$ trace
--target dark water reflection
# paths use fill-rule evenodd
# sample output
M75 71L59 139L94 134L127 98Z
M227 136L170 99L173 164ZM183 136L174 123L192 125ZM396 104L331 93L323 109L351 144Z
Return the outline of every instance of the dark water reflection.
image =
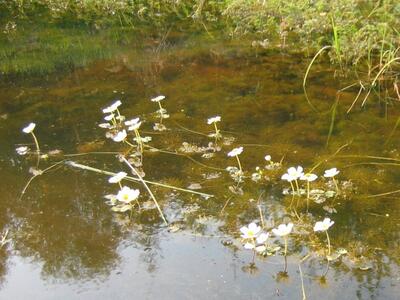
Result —
M164 48L158 47L157 40L139 42L110 60L97 62L76 70L55 75L46 79L30 78L2 82L0 97L1 174L0 229L9 229L11 241L0 250L1 298L8 299L74 299L142 298L146 299L269 298L297 299L301 297L301 281L298 266L301 257L311 254L302 266L305 291L309 299L373 298L395 299L398 294L399 248L399 205L397 194L373 198L368 196L395 190L398 184L399 134L389 135L396 121L397 107L390 107L386 114L382 103L372 103L362 111L357 108L349 115L344 114L358 91L342 93L330 142L326 147L331 120L330 110L338 88L347 83L334 78L328 66L317 66L310 80L309 95L320 113L314 112L305 100L301 83L307 61L294 54L255 50L247 46L250 42L220 42L175 36ZM122 150L104 138L104 132L96 126L102 120L101 109L119 97L123 102L122 111L127 117L140 116L145 120L143 131L153 136L152 146L170 151L178 150L184 141L206 146L210 139L194 132L208 133L212 130L206 123L207 118L218 114L222 116L221 127L225 135L236 139L233 145L227 146L213 158L206 159L197 154L189 155L204 165L197 164L185 157L162 153L146 153L144 167L147 179L184 187L200 182L204 191L216 195L209 199L155 187L154 191L168 219L179 231L173 232L163 225L155 209L133 213L132 218L111 212L103 200L104 194L116 192L116 188L108 184L105 176L61 166L35 179L22 199L20 193L29 177L28 170L33 162L15 154L16 145L30 142L30 138L21 134L21 127L32 120L37 123L36 133L44 150L62 149L65 154ZM356 187L334 201L337 212L330 215L319 205L313 205L308 216L304 214L300 223L287 211L288 201L282 194L283 183L278 180L288 165L299 164L309 168L319 162L323 163L317 170L320 175L325 168L336 166L341 170L340 180L351 180ZM269 228L291 219L299 228L289 243L288 277L279 275L283 268L283 259L280 255L256 259L256 268L249 268L252 253L243 249L237 240L239 227L259 218L259 203ZM270 153L275 160L283 158L284 168L269 174L271 181L257 184L248 179L243 186L244 194L239 196L228 191L232 181L223 169L236 162L225 156L235 145L243 145L242 165L250 174L256 166L264 166L263 156ZM326 279L319 278L326 270L326 261L312 252L324 246L324 237L309 237L310 223L329 215L336 222L330 232L334 248L344 247L350 254L331 264ZM116 171L126 169L113 155L90 154L68 158L98 168ZM161 134L152 130L156 105L148 100L158 94L167 95L165 106L172 117L164 122L170 130ZM392 157L388 160L366 157L366 155ZM61 157L42 162L46 167ZM204 179L212 174L219 174L217 179ZM332 156L343 145L343 150Z

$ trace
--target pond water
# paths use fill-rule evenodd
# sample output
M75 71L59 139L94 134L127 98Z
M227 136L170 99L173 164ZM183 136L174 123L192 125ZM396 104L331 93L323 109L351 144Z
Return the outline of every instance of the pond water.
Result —
M309 60L287 50L268 50L252 47L250 40L234 41L187 34L172 33L168 35L134 39L107 58L92 61L84 66L45 74L8 76L0 80L0 190L0 227L9 240L0 250L0 299L124 299L128 298L149 299L301 299L304 292L308 299L397 299L399 292L399 240L400 206L397 192L400 176L399 134L394 130L399 109L374 95L363 109L358 102L350 113L345 113L359 92L357 88L346 89L337 99L337 90L350 84L352 79L336 76L328 64L316 64L310 73L307 90L313 109L304 96L302 82ZM213 195L209 197L149 184L168 222L164 223L142 183L123 181L124 185L140 189L141 209L123 213L112 211L103 195L118 193L118 185L108 183L108 175L72 167L67 161L113 172L131 171L118 157L118 152L127 154L129 147L106 138L104 129L97 126L105 120L101 109L121 99L120 112L128 118L139 117L143 120L140 131L143 136L151 136L152 140L144 150L142 171L146 180ZM282 223L294 222L294 228L288 239L287 272L284 272L283 239L271 234L269 239L270 255L256 255L253 265L253 251L244 249L239 229L252 222L263 225L266 232ZM280 179L289 167L299 165L318 174L320 178L310 186L324 190L317 196L311 197L307 213L305 194L292 200L289 183ZM32 175L29 170L36 165L36 153L20 156L14 150L23 144L35 149L31 136L20 130L30 122L36 122L35 132L43 152L49 155L40 160L39 169L43 170L61 162L27 184ZM329 230L332 252L343 254L327 264L325 233L313 233L313 225L327 216L336 222ZM245 175L237 183L225 169L229 166L238 166L235 158L226 154L239 145L244 149L239 158ZM166 131L153 130L158 104L149 100L158 95L167 96L161 103L171 117L162 120ZM217 115L222 117L218 124L222 137L215 148L214 139L207 136L215 130L206 120ZM322 176L325 170L336 166L340 171L336 178L340 191L336 196L334 183ZM268 153L274 164L263 159ZM254 175L258 166L260 176Z

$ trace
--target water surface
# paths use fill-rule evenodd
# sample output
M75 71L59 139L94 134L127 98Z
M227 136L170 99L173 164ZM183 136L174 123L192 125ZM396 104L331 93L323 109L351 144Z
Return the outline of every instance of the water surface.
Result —
M309 78L308 95L318 113L307 103L302 87L302 76L309 60L283 49L277 51L251 47L251 40L233 41L194 35L172 33L168 36L140 37L115 50L106 58L44 75L19 75L3 77L0 83L0 115L1 229L9 232L10 242L1 249L0 279L1 283L0 297L6 299L100 299L133 297L144 299L244 299L296 299L302 296L301 278L308 299L397 299L399 277L399 216L398 194L376 195L396 190L399 182L399 135L394 130L398 109L374 97L363 110L357 104L350 114L346 113L358 90L349 89L341 93L335 115L332 111L338 89L352 82L349 78L335 77L328 64L316 65ZM104 130L98 127L103 117L101 109L117 99L122 100L121 112L129 118L140 116L143 120L142 133L153 137L151 145L166 152L145 152L143 169L146 179L184 188L200 184L200 191L215 195L209 198L159 187L152 187L170 225L164 225L145 190L140 184L126 183L141 190L143 209L130 215L112 212L102 196L117 192L117 186L107 183L108 176L72 168L63 164L34 179L22 198L21 192L30 177L29 168L35 164L35 157L18 156L14 150L19 144L33 146L30 136L21 133L21 128L33 120L37 125L35 131L43 151L59 150L63 152L40 162L41 170L64 159L110 171L130 170L111 152L126 151L125 147L106 139ZM308 170L318 164L315 172L321 175L326 168L336 167L342 170L338 178L343 191L341 195L322 203L312 203L308 214L303 201L298 208L299 220L289 208L291 197L282 193L289 186L279 178L291 165L302 165ZM250 266L253 254L241 246L239 228L253 221L261 223L260 209L268 231L283 222L295 222L295 230L290 239L287 275L284 270L282 251L267 257L256 256L255 267ZM182 143L204 147L214 140L206 136L214 129L206 123L208 118L219 114L223 121L218 124L227 140L213 157L202 157L202 153L187 153L182 150ZM345 248L348 253L330 264L325 277L327 262L324 257L325 235L312 233L312 224L328 216L336 222L330 230L333 249ZM244 151L240 158L247 177L241 187L242 193L233 193L231 187L235 185L225 169L237 163L226 155L235 146L244 146ZM160 94L167 95L163 104L171 117L163 121L168 131L154 131L156 104L149 99ZM282 162L282 167L272 171L264 170L264 179L257 183L250 178L256 167L265 168L265 154L270 154L275 162ZM272 237L270 245L282 246L282 240Z

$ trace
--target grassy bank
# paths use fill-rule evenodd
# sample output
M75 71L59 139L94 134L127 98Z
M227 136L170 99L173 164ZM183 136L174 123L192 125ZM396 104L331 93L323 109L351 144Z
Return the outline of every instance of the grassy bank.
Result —
M31 54L24 32L29 34L29 29L36 26L47 28L48 24L66 31L80 29L90 33L93 40L90 44L96 43L101 45L95 36L100 35L112 28L142 28L146 26L156 29L164 30L171 25L180 28L202 30L210 32L216 29L228 36L237 37L252 35L256 46L290 48L313 56L322 46L327 46L330 60L341 68L356 65L373 77L374 70L379 70L387 63L399 57L398 50L400 43L400 3L396 0L365 1L361 0L339 0L335 1L317 0L293 0L289 1L279 0L166 0L160 1L138 0L11 0L0 2L0 24L2 31L0 38L3 45L0 54L4 60L17 57L16 43L22 47L22 53L27 53L27 60ZM85 42L76 42L76 37L73 33L70 41L60 41L55 38L53 50L55 56L66 51L79 52L79 48L66 45L79 45ZM14 69L12 65L0 67L2 73L25 71L18 64ZM104 56L104 52L93 46L89 50L95 57ZM396 59L390 67L396 67Z

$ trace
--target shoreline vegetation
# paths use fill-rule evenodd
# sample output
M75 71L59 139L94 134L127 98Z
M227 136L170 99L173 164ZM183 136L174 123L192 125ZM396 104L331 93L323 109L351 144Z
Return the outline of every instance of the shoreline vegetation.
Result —
M83 66L91 57L99 59L107 58L111 47L107 44L110 40L120 44L125 32L138 29L149 28L163 32L170 27L177 30L204 31L211 35L216 32L218 37L254 39L252 46L267 49L279 48L302 53L311 58L317 53L328 53L330 62L344 75L346 69L354 68L366 75L372 81L376 75L390 74L396 86L399 66L400 31L400 3L395 0L370 1L352 0L324 1L294 0L290 1L278 0L166 0L160 1L138 0L11 0L0 3L0 54L1 60L0 71L3 75L23 73L46 73L53 71L60 65ZM36 52L49 52L49 66L35 65ZM84 59L79 59L81 51L88 52ZM317 52L324 47L325 51ZM53 65L51 59L56 61Z

